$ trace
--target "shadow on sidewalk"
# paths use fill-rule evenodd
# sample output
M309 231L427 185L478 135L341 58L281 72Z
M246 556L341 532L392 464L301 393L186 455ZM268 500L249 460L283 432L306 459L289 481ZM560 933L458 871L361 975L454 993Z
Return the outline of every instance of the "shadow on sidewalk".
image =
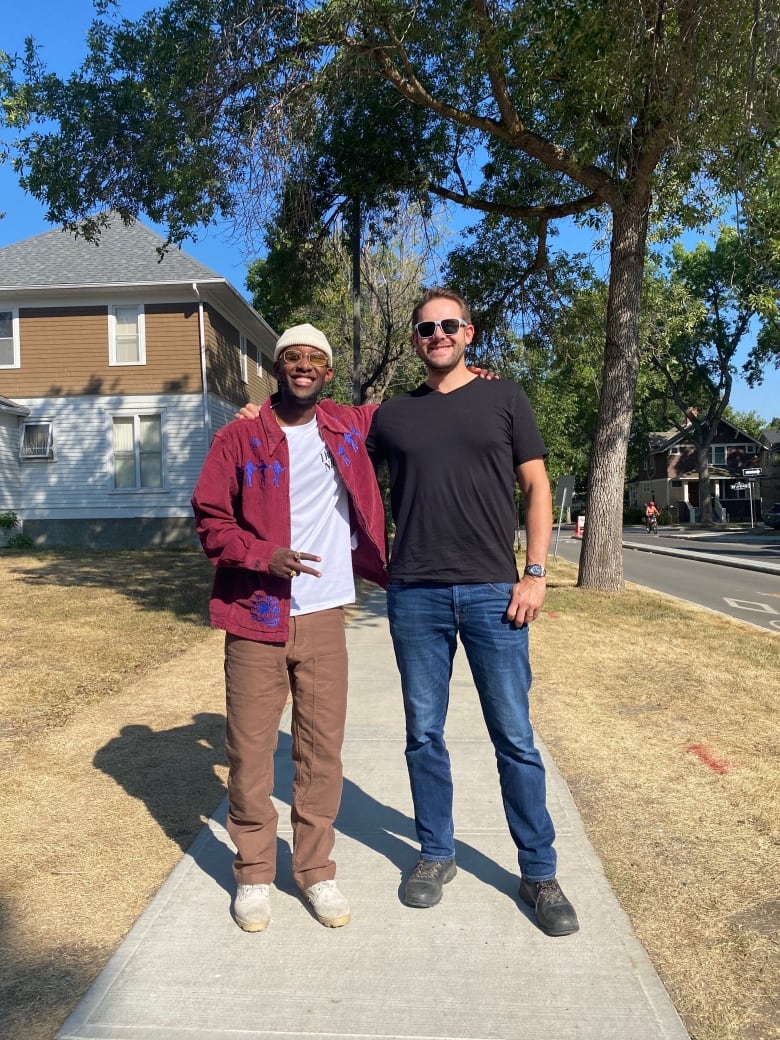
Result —
M145 725L128 725L94 755L93 764L116 781L133 798L142 801L166 835L186 851L203 828L204 819L213 816L224 825L226 788L215 772L215 766L226 766L224 739L224 715L204 712L193 717L192 724L158 732ZM403 880L417 861L417 843L413 819L387 803L381 802L345 776L340 810L335 829L392 862ZM456 840L457 867L516 900L519 877L503 868L469 844ZM223 838L212 830L208 848L199 850L198 863L225 891L233 893L232 850ZM286 805L292 805L293 769L290 734L280 730L275 758L275 798ZM277 839L277 889L295 894L297 890L292 880L291 853L287 840ZM404 770L402 749L399 737L399 769Z

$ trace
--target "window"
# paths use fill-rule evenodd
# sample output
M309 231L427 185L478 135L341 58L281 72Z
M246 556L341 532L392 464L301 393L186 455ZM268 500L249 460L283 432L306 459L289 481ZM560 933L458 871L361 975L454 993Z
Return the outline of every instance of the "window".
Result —
M145 353L145 324L143 306L111 306L109 313L109 364L114 365L142 365L146 364Z
M18 368L20 364L18 313L14 308L13 310L0 310L0 368Z
M726 465L726 445L713 445L708 450L708 459L710 464L715 465Z
M745 447L745 451L747 455L757 454L758 450L757 445L753 444L747 444Z
M25 422L23 426L20 444L20 458L25 459L38 459L49 460L53 459L53 423L49 421L37 421L35 422Z
M672 446L669 450L670 456L676 456L681 454L681 446L679 444Z
M162 427L160 414L113 416L113 487L118 490L158 489L163 487L162 472Z
M245 335L240 335L240 366L241 378L244 383L248 383L248 366L247 341Z

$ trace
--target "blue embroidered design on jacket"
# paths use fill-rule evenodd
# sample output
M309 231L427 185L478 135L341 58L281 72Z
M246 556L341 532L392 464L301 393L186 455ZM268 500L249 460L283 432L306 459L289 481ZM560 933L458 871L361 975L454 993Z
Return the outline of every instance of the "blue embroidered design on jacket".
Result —
M279 625L281 618L281 609L279 599L273 596L268 596L265 592L259 591L254 594L250 603L250 613L253 620L270 628L274 628Z
M251 460L247 460L243 468L244 470L245 482L247 487L253 487L253 477L254 471L258 468Z
M348 456L345 447L341 444L338 449L338 454L343 461L345 466L351 466L351 460Z
M254 451L258 451L261 447L261 443L260 439L256 436L255 436L250 439L250 445Z
M274 487L279 487L279 479L282 472L284 472L285 468L279 461L275 461L272 466L273 474L273 483Z
M348 433L344 434L344 439L356 453L358 450L358 445L356 442L362 439L358 430L354 426L350 428Z

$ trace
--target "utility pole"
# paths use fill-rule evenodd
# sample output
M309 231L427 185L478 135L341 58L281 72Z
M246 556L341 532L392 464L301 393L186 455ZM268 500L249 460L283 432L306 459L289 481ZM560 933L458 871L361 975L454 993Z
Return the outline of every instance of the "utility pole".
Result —
M361 281L360 272L361 238L361 210L360 197L356 196L353 200L352 255L353 330L353 383L352 398L355 405L361 404L361 329L360 296Z

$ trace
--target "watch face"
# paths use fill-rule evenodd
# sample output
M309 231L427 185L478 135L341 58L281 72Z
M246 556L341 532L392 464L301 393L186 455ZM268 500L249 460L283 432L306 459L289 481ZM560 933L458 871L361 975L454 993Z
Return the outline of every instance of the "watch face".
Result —
M524 572L534 577L542 577L546 576L546 569L540 564L527 565Z

